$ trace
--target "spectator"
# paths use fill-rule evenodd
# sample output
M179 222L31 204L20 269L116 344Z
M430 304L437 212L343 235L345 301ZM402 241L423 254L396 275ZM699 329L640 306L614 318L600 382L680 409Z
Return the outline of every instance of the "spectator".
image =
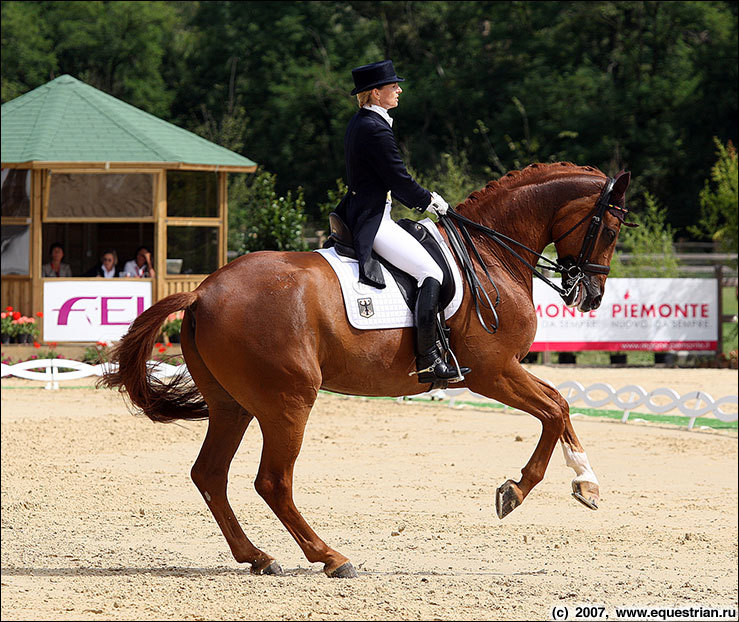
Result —
M72 272L70 266L67 264L62 262L64 255L64 250L61 244L55 241L50 247L50 262L42 265L42 277L56 277L67 278L72 277Z
M101 256L100 265L94 267L84 275L87 277L95 277L112 278L120 276L121 272L118 268L118 259L117 252L113 249L107 249Z
M131 277L138 278L155 277L155 272L153 267L151 254L146 246L142 246L137 249L135 258L127 262L120 274L121 277Z

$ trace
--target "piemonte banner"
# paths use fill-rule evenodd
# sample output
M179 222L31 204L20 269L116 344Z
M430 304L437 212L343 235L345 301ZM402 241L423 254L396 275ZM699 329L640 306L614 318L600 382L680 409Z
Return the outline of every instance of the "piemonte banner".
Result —
M718 314L718 294L716 281L712 279L625 279L612 278L607 280L602 305L596 310L585 313L566 307L557 293L541 281L534 281L534 302L538 324L538 330L531 351L571 351L594 350L617 351L639 350L658 351L715 351L717 346Z

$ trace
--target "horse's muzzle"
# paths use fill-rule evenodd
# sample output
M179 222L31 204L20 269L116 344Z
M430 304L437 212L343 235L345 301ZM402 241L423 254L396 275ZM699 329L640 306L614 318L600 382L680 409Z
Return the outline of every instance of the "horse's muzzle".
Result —
M584 295L582 300L578 306L578 310L585 312L599 308L602 301L603 291L600 282L596 277L588 276L582 282L581 287L584 291Z
M585 276L576 282L572 281L569 282L563 278L563 287L568 293L562 296L565 303L568 307L576 307L579 311L584 312L590 311L598 308L602 301L602 287L597 277L591 276Z

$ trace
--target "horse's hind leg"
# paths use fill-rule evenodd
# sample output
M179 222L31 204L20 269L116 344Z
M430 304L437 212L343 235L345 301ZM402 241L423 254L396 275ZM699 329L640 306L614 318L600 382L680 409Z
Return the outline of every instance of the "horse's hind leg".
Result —
M263 451L255 486L257 492L261 495L301 548L309 562L324 562L324 571L329 577L342 578L350 578L358 576L349 559L327 546L310 527L294 504L292 490L294 465L300 450L305 426L313 401L308 405L284 404L285 409L278 419L260 417L259 421L263 436Z
M189 371L209 407L209 421L207 433L199 454L191 470L191 478L201 493L221 530L237 562L251 564L251 572L255 574L281 574L282 570L275 560L252 544L243 531L228 501L227 494L228 473L231 462L253 416L245 411L221 386L207 369L199 354L192 344L189 323L183 321L183 346Z
M599 498L599 486L597 478L591 467L586 454L574 431L569 415L565 415L565 428L560 439L566 464L575 471L576 475L572 482L573 497L592 510L598 509Z
M201 493L228 543L232 553L237 562L251 564L251 572L255 574L283 574L280 566L273 558L254 546L244 533L228 501L227 492L228 470L234 455L252 418L235 402L227 408L222 404L213 405L213 399L208 400L210 415L207 434L199 455L191 470L191 478Z

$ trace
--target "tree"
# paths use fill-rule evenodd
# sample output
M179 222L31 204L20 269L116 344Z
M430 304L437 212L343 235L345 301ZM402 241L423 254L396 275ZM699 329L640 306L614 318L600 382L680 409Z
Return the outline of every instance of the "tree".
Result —
M619 245L623 252L631 255L628 263L622 260L618 251L612 258L610 276L618 278L630 277L635 278L646 278L658 275L664 278L678 277L679 263L673 247L673 230L666 222L666 209L659 206L658 202L652 194L645 193L643 197L643 207L631 211L628 217L640 226L634 228L622 227L619 237Z
M41 16L41 5L33 2L2 2L1 15L2 74L0 79L2 102L9 101L46 82L52 77L57 69L58 62L47 24Z
M326 193L344 173L343 137L347 122L357 107L351 91L351 67L390 57L404 81L400 107L392 112L399 144L407 155L406 163L431 183L447 156L462 163L471 188L535 161L567 161L594 166L612 175L623 167L632 172L631 194L649 193L668 208L667 219L677 232L693 225L698 196L715 160L713 138L737 145L737 3L718 1L688 2L610 1L588 2L425 2L396 1L224 2L2 2L2 92L3 102L36 87L64 71L165 119L203 134L252 159L276 176L276 192L281 196L298 187L304 188L307 216L318 221Z
M738 222L737 215L739 201L737 187L737 181L739 174L737 163L737 154L735 146L730 142L725 146L715 138L718 159L711 170L710 178L705 181L704 188L700 191L699 199L701 210L699 225L691 230L698 235L707 235L719 243L725 251L737 253Z
M182 19L176 8L177 3L135 1L129 2L64 1L60 2L2 2L3 64L3 102L39 86L58 75L67 73L101 90L158 116L167 118L175 94L165 81L163 76L165 56L170 63L183 57L182 50L172 49L183 40L175 35L181 28Z

